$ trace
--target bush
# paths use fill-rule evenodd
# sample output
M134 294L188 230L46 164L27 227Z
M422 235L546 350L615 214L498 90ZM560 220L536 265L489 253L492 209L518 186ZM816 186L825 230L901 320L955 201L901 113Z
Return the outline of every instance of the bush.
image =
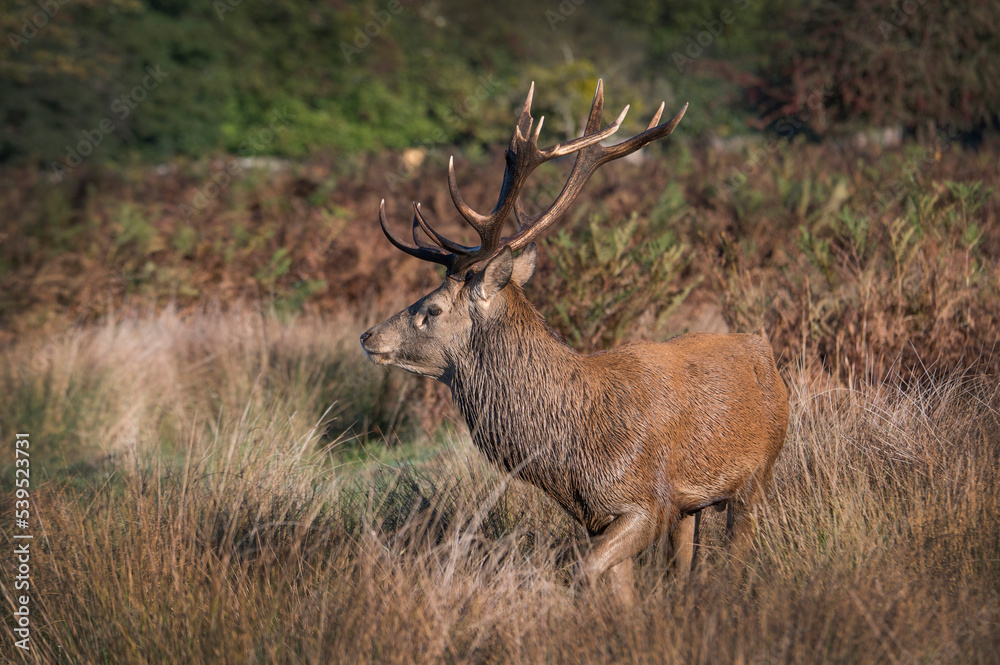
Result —
M827 207L828 198L808 199L809 186L786 198L786 204L799 210L801 219L794 242L800 257L795 270L774 271L762 280L761 274L746 270L744 249L732 248L735 256L727 273L727 315L734 329L770 331L772 343L784 355L815 361L844 378L879 382L894 371L905 376L939 375L960 367L979 367L989 372L998 361L993 332L1000 325L998 264L986 242L990 237L984 227L983 207L993 199L993 190L980 182L958 183L945 180L926 184L912 177L902 181L881 180L871 183L871 191L892 187L897 198L876 200L866 206L862 199Z
M1000 23L1000 5L990 0L945 0L937 3L923 0L899 0L890 4L879 0L849 0L845 2L820 0L787 6L774 20L783 25L783 38L775 41L767 62L754 72L759 77L744 84L747 101L762 112L761 124L769 124L782 117L810 112L812 130L821 133L837 128L856 128L865 124L877 126L898 125L921 132L943 127L958 132L970 132L997 126L1000 103L1000 37L994 27Z
M562 229L554 238L543 241L545 252L553 265L531 290L532 297L543 310L552 313L548 321L575 349L590 351L606 349L616 345L627 335L635 335L639 326L646 327L645 333L657 335L666 317L673 313L697 284L696 280L681 281L681 276L690 259L690 249L669 233L645 240L638 232L639 221L634 213L627 222L612 224L597 216L592 217L587 227L576 234Z

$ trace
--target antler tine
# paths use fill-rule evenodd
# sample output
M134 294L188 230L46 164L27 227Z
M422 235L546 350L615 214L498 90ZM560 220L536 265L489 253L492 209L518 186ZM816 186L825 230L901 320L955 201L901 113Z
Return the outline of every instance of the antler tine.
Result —
M530 146L536 150L537 150L538 141L542 127L544 122L545 116L541 116L536 127L531 139Z
M525 227L524 220L527 215L523 208L519 198L515 200L513 211L518 228L518 233Z
M516 126L514 135L511 140L510 149L516 151L516 145L518 137L522 139L527 138L531 130L533 120L530 114L534 90L534 82L532 81L531 85Z
M601 131L600 124L603 107L603 81L599 81L588 121L588 129L582 137L543 149L538 149L538 141L545 117L540 118L532 133L533 118L530 113L534 90L534 83L530 88L507 153L503 184L493 211L488 216L477 213L466 204L458 191L457 182L452 161L449 165L449 187L454 202L460 213L476 231L482 241L478 250L457 260L455 270L459 271L493 255L498 248L508 239L502 238L503 223L514 209L518 225L517 238L538 220L525 215L523 209L515 210L520 192L529 175L542 163L551 159L576 152L580 153L613 135L618 131L629 109L625 107L613 123Z
M463 254L467 257L474 253L486 255L491 254L499 246L503 223L510 210L510 193L515 199L523 181L538 163L537 140L544 121L542 116L532 134L533 119L531 113L534 90L534 83L532 81L507 152L507 165L505 169L503 185L496 205L490 215L484 215L475 211L464 200L459 191L454 168L454 158L450 158L448 175L449 189L453 202L461 215L478 234L481 242L479 248L470 248Z
M412 227L411 232L414 243L418 248L427 249L437 249L432 245L420 237L419 227L415 218L412 223Z
M598 79L598 83L596 88L591 110L588 116L588 120L585 129L585 134L595 132L599 130L602 116L604 100L603 89L603 79Z
M457 258L455 254L451 254L429 246L417 246L411 245L399 239L392 231L389 225L385 211L385 199L380 202L379 213L379 219L382 230L390 242L398 249L410 255L420 259L441 264L450 269Z
M621 143L603 149L604 154L600 158L599 165L611 160L623 157L634 152L656 140L667 137L672 133L685 114L689 104L685 103L679 112L672 118L664 124L653 127L654 122L658 121L663 108L662 104L647 129L643 132Z
M422 228L419 223L418 214L415 212L412 222L411 234L414 242L417 247L424 249L438 249L421 237L420 231ZM423 233L430 237L430 233L424 231ZM418 204L414 202L414 207L415 211Z
M458 189L457 179L454 168L454 159L452 155L449 161L448 174L448 181L450 194L454 204L464 219L478 231L479 227L485 224L489 221L489 217L481 214L472 209L464 200Z
M540 117L536 127L531 114L534 86L532 82L505 156L506 164L503 181L496 205L489 215L478 213L466 203L459 192L453 158L449 161L448 182L452 201L463 218L479 235L481 243L475 247L462 245L446 238L431 227L423 217L419 204L414 204L413 234L416 245L410 245L398 239L389 228L382 201L379 212L380 223L385 234L393 245L412 256L447 266L449 276L459 274L492 257L504 244L514 250L522 249L563 214L576 198L584 185L595 170L605 163L632 153L653 141L669 136L680 122L688 107L687 103L670 121L657 125L665 107L662 102L644 132L613 146L605 147L599 144L619 130L630 108L626 105L613 123L601 130L601 123L604 103L603 80L599 79L583 136L542 150L537 147L544 117ZM519 200L521 189L532 171L545 161L576 152L577 157L569 176L561 191L549 208L537 216L528 216ZM512 237L502 237L502 227L512 211L518 231ZM422 240L417 232L418 226L440 249Z
M652 118L646 129L648 130L653 128L658 122L665 108L665 102L661 102L661 103L657 111ZM683 108L686 109L687 105Z
M550 207L542 213L528 220L524 226L507 244L515 251L526 246L545 229L553 224L573 202L586 182L597 168L609 161L623 157L634 152L655 140L669 136L679 123L688 108L688 103L669 121L659 126L654 126L659 119L665 106L662 102L660 107L645 131L627 140L613 146L607 147L594 143L579 150L577 159L564 187ZM593 106L588 121L588 130L595 125L599 126L599 115L595 115ZM617 122L623 119L627 106ZM595 95L595 107L599 96ZM597 86L600 93L601 84Z
M414 239L419 245L421 241L417 238L416 231L418 226L422 231L442 248L453 253L463 255L469 254L477 250L477 247L468 247L450 240L439 233L428 224L422 214L420 207L420 203L414 202L414 218L413 223L414 235Z
M539 151L540 156L545 160L558 156L574 153L593 145L598 144L616 133L620 127L631 106L626 105L613 123L602 131L586 134L582 137Z

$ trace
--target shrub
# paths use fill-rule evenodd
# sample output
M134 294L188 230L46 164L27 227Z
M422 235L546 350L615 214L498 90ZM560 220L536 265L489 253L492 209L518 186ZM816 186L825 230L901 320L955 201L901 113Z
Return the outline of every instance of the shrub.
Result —
M552 238L543 241L544 251L552 263L553 269L539 279L540 286L533 287L531 293L540 308L551 313L549 321L577 350L598 350L612 347L643 324L647 334L657 334L664 321L683 301L697 284L695 280L682 281L681 276L689 261L690 249L669 233L645 239L638 231L640 224L635 214L625 223L612 223L595 215L581 232L573 233L564 229Z
M938 2L904 0L888 3L878 0L818 1L790 4L773 20L782 24L784 38L776 40L766 62L754 72L759 78L744 82L748 103L762 111L761 125L786 117L809 112L811 129L821 133L837 128L856 128L862 125L901 125L921 133L943 127L958 132L970 132L997 125L1000 95L1000 36L993 28L1000 23L1000 5L990 0L946 0Z

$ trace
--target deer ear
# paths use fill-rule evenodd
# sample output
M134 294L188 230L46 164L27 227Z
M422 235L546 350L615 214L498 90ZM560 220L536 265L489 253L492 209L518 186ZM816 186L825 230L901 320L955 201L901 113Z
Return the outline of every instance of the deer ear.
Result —
M512 279L518 286L522 286L528 282L532 276L537 264L537 248L534 242L528 244L520 254L513 260L513 266Z
M512 253L509 247L505 246L498 255L491 260L482 271L473 278L472 293L478 300L490 300L509 283L514 269L514 261Z

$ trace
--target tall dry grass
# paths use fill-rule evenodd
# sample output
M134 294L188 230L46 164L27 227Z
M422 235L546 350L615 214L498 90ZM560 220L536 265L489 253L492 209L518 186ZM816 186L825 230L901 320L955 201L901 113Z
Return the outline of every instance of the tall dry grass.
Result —
M1000 660L1000 391L994 378L960 376L849 388L808 379L815 372L789 370L793 415L770 500L760 516L760 530L745 560L735 561L718 536L718 516L709 514L704 562L686 584L667 574L659 548L643 553L636 577L639 604L625 611L602 589L574 589L567 570L587 542L549 500L491 470L460 431L440 442L426 437L410 461L345 464L352 431L330 414L389 413L406 402L410 384L386 384L385 374L365 365L355 346L360 320L303 318L282 323L250 311L179 316L169 312L145 318L129 318L47 339L19 341L0 352L1 440L11 442L14 430L31 432L36 555L32 560L32 651L26 655L3 646L3 659L28 663L625 662L732 663L991 663ZM5 563L0 574L6 630L12 626L12 568ZM4 491L0 514L10 515L13 498ZM0 534L9 546L12 528L5 517ZM384 428L406 424L387 415Z

